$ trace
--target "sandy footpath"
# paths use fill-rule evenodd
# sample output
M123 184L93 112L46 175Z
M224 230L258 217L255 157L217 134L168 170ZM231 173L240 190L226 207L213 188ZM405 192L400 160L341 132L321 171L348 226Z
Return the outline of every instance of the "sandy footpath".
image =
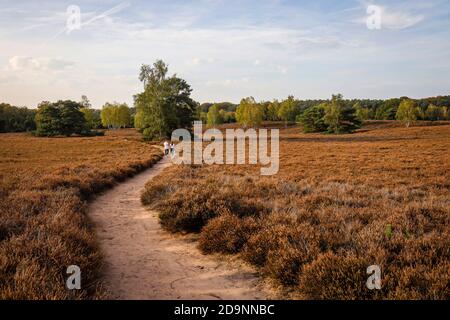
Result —
M89 204L89 216L94 223L105 263L103 279L112 299L265 299L268 294L252 269L236 260L224 259L217 256L206 256L201 254L190 237L174 236L162 230L159 224L156 212L149 211L140 203L140 195L146 182L155 176L163 173L164 169L172 164L167 157L152 167L99 196Z

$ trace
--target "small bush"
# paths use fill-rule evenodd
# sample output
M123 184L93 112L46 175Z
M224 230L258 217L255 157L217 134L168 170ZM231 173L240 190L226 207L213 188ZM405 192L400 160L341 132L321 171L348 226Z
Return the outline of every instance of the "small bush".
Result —
M163 199L168 193L170 189L168 185L165 185L157 183L151 183L154 181L152 180L146 185L145 190L141 196L141 200L144 205L151 205L156 203L156 201Z
M154 208L160 211L159 217L162 226L167 230L174 232L199 232L210 220L223 214L231 213L236 216L240 217L253 216L255 217L268 210L265 206L259 202L249 198L243 194L236 193L235 188L239 182L233 181L224 182L216 180L211 180L199 177L195 167L183 167L178 170L169 170L165 175L157 177L147 184L141 198L144 204L152 204ZM252 184L252 181L246 181L247 184ZM171 182L169 185L167 181Z
M301 271L304 264L314 259L319 253L319 235L316 229L308 224L298 224L293 218L286 215L271 215L265 218L264 228L250 237L245 246L243 253L243 258L254 265L262 267L264 272L273 278L277 279L284 284L296 284L298 280L298 276Z
M374 293L366 287L367 276L366 271L370 263L363 258L358 257L351 253L344 256L340 256L331 252L328 252L321 255L313 262L305 266L299 280L299 293L304 294L306 299L330 299L343 300L366 299L373 298Z
M325 109L326 104L322 104L308 108L300 115L298 115L296 121L302 125L303 132L307 133L316 132L323 132L327 130L327 126L324 121Z
M211 220L202 230L199 241L199 247L203 253L218 253L233 254L238 253L245 244L250 236L251 236L259 230L259 224L257 220L252 217L248 217L241 219L235 215L225 214Z

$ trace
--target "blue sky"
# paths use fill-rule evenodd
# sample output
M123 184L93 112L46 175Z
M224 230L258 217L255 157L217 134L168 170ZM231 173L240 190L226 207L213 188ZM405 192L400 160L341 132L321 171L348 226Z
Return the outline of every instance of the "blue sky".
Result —
M301 99L326 98L338 92L349 98L384 98L400 96L421 97L450 94L450 1L437 0L425 1L336 1L326 0L304 1L218 1L214 0L192 1L78 1L18 1L0 0L0 101L33 107L43 100L72 99L79 100L81 95L87 95L95 107L100 108L106 101L132 102L132 96L143 88L137 77L141 63L151 63L160 57L169 64L170 71L186 79L193 87L193 97L199 101L227 101L238 102L242 97L253 96L258 100L282 99L291 94ZM81 28L67 33L67 8L71 5L79 6L81 13ZM381 11L381 29L369 30L366 25L368 5L377 5Z

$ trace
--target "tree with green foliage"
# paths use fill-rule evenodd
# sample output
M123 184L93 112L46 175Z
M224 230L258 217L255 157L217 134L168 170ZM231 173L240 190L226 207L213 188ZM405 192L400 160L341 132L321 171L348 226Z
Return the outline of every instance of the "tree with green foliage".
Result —
M92 129L96 129L100 127L101 127L101 121L100 110L98 110L90 108L84 108L84 107L79 110L84 114L84 115L88 128Z
M397 98L392 98L394 99L389 99L384 101L380 108L376 110L375 118L379 120L391 120L395 119L395 116L398 108L401 102L401 99Z
M260 105L257 103L253 97L249 97L242 99L239 105L236 110L236 119L244 128L249 127L256 127L260 126L263 120L263 111Z
M83 113L80 110L83 106L77 102L68 100L64 101L61 100L55 103L43 102L39 105L35 119L37 128L36 134L40 136L51 136L62 135L69 136L73 134L87 134L89 131L86 120Z
M116 129L121 128L125 128L130 125L131 119L130 109L124 102L123 104L117 103L106 103L103 107L101 111L101 121L103 126L107 128L112 128Z
M223 118L220 112L221 110L219 112L218 106L214 104L214 105L210 107L208 112L207 115L207 122L208 126L212 127L216 127L218 125L223 123Z
M442 109L443 115L443 119L445 119L450 120L450 108L445 106L441 107Z
M337 94L332 96L331 103L327 104L325 108L324 122L328 127L328 132L337 134L346 133L350 133L357 129L361 127L361 123L358 119L355 114L355 110L351 106L347 106L344 102L341 94Z
M118 112L117 119L118 120L117 124L119 128L125 128L129 126L131 121L131 117L130 108L125 104L120 104L118 107L117 114Z
M299 110L298 105L296 101L292 95L285 100L281 103L278 112L278 117L285 122L285 127L287 127L288 122L291 122L296 120L296 116L299 114Z
M113 116L113 105L109 103L104 104L101 111L101 120L103 127L108 128L108 129L113 127L113 121L114 123Z
M198 120L202 121L203 124L207 124L207 112L201 112Z
M92 106L87 96L86 95L82 95L81 98L80 105L84 108L88 108L88 109L92 107Z
M370 110L367 108L362 107L361 103L360 102L356 102L353 107L355 111L355 114L359 121L362 122L368 120L370 117Z
M445 119L444 115L445 111L444 108L436 106L433 104L429 104L425 112L425 115L427 120L436 121Z
M236 112L221 110L220 111L224 123L231 123L236 122L235 113Z
M305 133L319 132L323 132L327 130L327 126L324 121L325 109L327 105L325 102L316 106L310 107L306 109L303 113L297 116L297 122L301 124L302 128Z
M36 110L29 109L25 107L17 107L4 103L0 103L0 132L14 132L31 131L36 129L36 125L34 119L36 114Z
M96 129L100 127L101 127L101 123L100 110L94 109L91 106L91 104L88 99L84 94L81 98L80 105L82 106L80 110L83 113L87 123L87 127L90 129Z
M144 136L148 139L160 138L169 136L174 129L181 128L191 129L195 111L199 106L190 96L192 90L185 80L179 78L175 75L167 77L168 67L162 60L158 60L151 66L143 65L141 69L140 79L144 84L145 91L135 96L135 104L136 110L139 120L137 128L143 132Z
M280 104L278 100L274 100L268 104L267 109L266 119L272 121L278 121L279 119L278 113L280 108Z
M400 104L397 111L396 115L396 119L400 121L405 124L406 127L409 127L412 122L416 121L419 114L419 110L415 101L410 99L404 99Z

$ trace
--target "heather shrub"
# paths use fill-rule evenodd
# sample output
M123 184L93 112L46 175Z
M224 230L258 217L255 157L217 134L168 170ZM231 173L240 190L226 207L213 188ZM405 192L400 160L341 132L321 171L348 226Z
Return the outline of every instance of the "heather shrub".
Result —
M152 183L150 182L146 184L145 191L142 193L141 198L143 204L146 205L150 205L155 204L155 202L164 198L170 191L170 187L171 186L158 183Z
M305 266L299 280L298 291L308 299L330 299L343 300L366 299L371 299L376 297L376 290L372 291L366 287L366 281L368 276L366 273L367 267L372 264L363 257L359 257L351 253L344 255L338 255L331 252L326 252L311 263Z
M10 235L1 242L0 251L0 277L3 281L0 297L4 299L62 299L85 298L95 294L98 289L97 284L101 264L100 257L93 232L86 221L84 204L73 190L58 190L41 197L39 211L24 216L24 220L19 224L23 227L14 232L14 228L9 230ZM64 268L75 263L84 270L83 275L84 290L80 292L68 291L64 286L66 276ZM23 207L17 207L25 214L34 209L31 205L33 198L28 198ZM21 195L12 195L14 198Z
M251 217L240 218L231 214L224 214L211 220L202 230L199 240L199 247L203 253L218 253L231 254L238 253L246 243L249 237L250 237L259 230L260 224L255 218Z
M227 204L221 199L215 196L216 188L209 186L200 187L196 186L188 190L175 192L165 199L158 207L160 211L159 218L162 226L166 229L173 232L199 232L206 223L211 219L216 217L221 213L228 213Z
M303 266L316 258L320 251L319 244L319 234L315 228L308 224L300 224L296 223L286 228L285 232L276 239L273 247L268 250L267 259L264 269L267 274L285 284L296 284L298 280L298 274L301 273Z
M200 249L206 253L238 253L241 258L254 265L263 274L294 290L305 298L314 299L449 299L450 228L449 169L446 153L449 149L449 126L435 127L378 129L346 136L306 134L302 135L288 128L281 136L280 155L280 171L276 176L261 177L255 166L216 166L190 167L188 176L186 167L169 168L170 180L160 182L174 190L165 194L164 202L158 201L162 215L168 210L173 210L172 221L197 213L185 221L192 223L189 228L200 232ZM370 291L366 288L367 268L371 265L380 265L383 289ZM174 208L168 209L166 200L174 201ZM254 222L257 228L246 231ZM206 217L194 222L198 215Z
M105 297L100 280L101 258L94 231L87 216L86 200L97 192L149 166L162 157L159 150L142 144L138 135L136 141L128 141L118 137L112 137L109 132L106 137L47 139L16 134L12 135L6 134L0 137L2 160L0 170L0 299L88 299ZM67 277L66 268L74 263L82 269L82 290L66 290L65 283ZM121 134L128 137L130 131Z
M296 222L294 218L285 214L283 215L272 215L264 217L263 228L259 232L252 235L246 243L243 253L243 258L253 264L262 267L264 272L268 275L278 280L284 284L295 284L304 264L314 259L319 252L319 235L313 226L306 224L300 224Z
M199 232L208 221L222 214L231 213L241 217L248 216L257 216L264 208L260 205L256 204L250 200L241 199L238 194L225 191L216 183L205 183L192 186L188 190L178 191L169 195L160 203L157 206L160 211L159 216L162 226L168 230L175 232Z

